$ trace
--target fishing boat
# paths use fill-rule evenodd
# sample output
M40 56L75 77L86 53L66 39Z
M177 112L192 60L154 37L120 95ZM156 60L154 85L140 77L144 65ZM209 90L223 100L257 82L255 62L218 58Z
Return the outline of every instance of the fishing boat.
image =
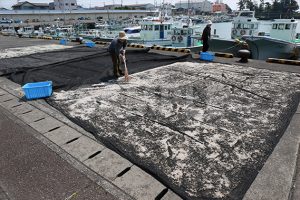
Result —
M172 30L172 24L174 24L170 21L163 21L159 19L155 20L147 20L142 22L141 24L140 41L136 41L149 46L155 45L162 46L171 46L172 44L171 36Z
M16 34L16 32L14 28L12 27L6 27L8 28L4 28L0 33L4 36L15 36Z
M167 16L160 16L158 17L153 17L149 16L145 18L140 22L140 26L127 27L123 29L125 31L128 38L128 43L132 43L143 44L149 47L154 45L159 46L169 47L182 48L197 49L198 52L202 45L200 39L202 30L201 26L194 26L191 19L184 23L182 20L174 20ZM97 38L98 41L110 42L114 38L116 37L118 33L113 33L116 35L107 37L104 33L101 37Z
M263 35L253 36L255 35L245 35L241 38L246 41L249 46L251 53L252 57L256 59L265 60L268 58L299 59L300 43L299 38L296 37L300 36L296 32L298 22L294 19L277 19L272 22L272 25L269 36Z
M124 28L123 30L128 33L127 38L128 36L128 43L133 43L144 44L147 46L157 45L160 46L171 46L172 44L171 36L172 30L174 26L174 22L172 21L166 21L161 19L163 18L155 17L148 17L143 19L143 20L140 24L140 26ZM104 34L98 38L95 39L98 41L110 42L113 39L118 35L118 31L107 31L105 32L101 32Z
M172 35L171 37L172 43L171 47L180 48L185 48L189 49L193 52L198 52L201 50L202 46L201 37L202 33L202 29L201 26L193 26L191 23L187 25L183 25L182 27L176 27L172 28Z
M142 29L141 30L141 26L135 26L133 27L128 27L123 29L126 34L126 35L128 38L129 39L137 39L141 38L140 33Z
M30 26L26 27L22 27L17 31L17 35L20 37L24 37L27 38L31 37L34 31L34 27Z
M87 30L81 31L78 33L78 36L83 38L84 39L93 40L95 38L101 37L101 32L99 30L95 29L91 29Z
M66 25L68 26L64 26L56 27L56 28L51 30L49 35L48 33L47 35L55 39L66 38L70 38L74 36L75 34L75 30L73 26L71 25Z
M259 24L258 20L255 17L255 11L251 11L247 9L236 12L236 17L233 18L231 32L231 39L222 38L216 37L212 37L210 41L209 42L209 49L210 51L219 52L230 53L237 57L238 50L246 43L240 39L245 35L257 35L261 34L258 30Z
M243 35L258 35L259 33L258 29L259 25L259 23L257 19L255 17L255 12L253 11L248 10L245 10L238 12L237 17L235 17L232 23L231 36L232 39L238 39L242 38Z

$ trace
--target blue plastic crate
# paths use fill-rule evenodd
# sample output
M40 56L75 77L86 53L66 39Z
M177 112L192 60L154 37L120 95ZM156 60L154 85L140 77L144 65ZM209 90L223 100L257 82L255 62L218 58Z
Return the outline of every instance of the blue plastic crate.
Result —
M215 57L213 53L207 52L201 52L200 55L200 60L211 61L213 61Z
M41 82L29 83L25 84L22 88L25 93L26 98L29 100L33 99L49 97L52 93L52 81L44 81L46 82Z
M67 39L60 39L60 40L59 44L64 45L68 44L67 43Z
M95 43L91 41L87 41L86 43L85 41L85 45L88 47L94 47L95 45Z

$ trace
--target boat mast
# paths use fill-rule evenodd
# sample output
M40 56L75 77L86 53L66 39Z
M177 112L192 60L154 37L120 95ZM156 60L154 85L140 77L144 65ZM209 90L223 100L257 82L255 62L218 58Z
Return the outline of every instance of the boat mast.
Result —
M163 9L165 9L164 7L165 5L164 0L163 0L162 7L161 16L161 21L160 19L161 23L164 21L165 10Z
M189 28L190 25L190 19L191 21L190 16L190 0L188 0L188 10L187 8L188 14L188 21L187 24Z

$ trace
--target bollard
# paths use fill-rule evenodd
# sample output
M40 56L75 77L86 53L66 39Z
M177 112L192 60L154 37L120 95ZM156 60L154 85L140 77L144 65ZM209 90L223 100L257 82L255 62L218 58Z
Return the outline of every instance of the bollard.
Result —
M248 62L248 58L250 57L250 51L246 49L242 49L238 51L238 55L241 59L240 58L239 62L246 63Z

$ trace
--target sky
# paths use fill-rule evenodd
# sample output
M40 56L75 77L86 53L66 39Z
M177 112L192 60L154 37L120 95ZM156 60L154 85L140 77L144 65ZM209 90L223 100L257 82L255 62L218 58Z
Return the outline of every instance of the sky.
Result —
M150 3L154 4L154 1L157 1L158 4L162 2L163 2L163 0L77 0L78 5L82 5L84 7L104 6L104 1L106 5L111 4L121 4L121 1L123 1L123 4L134 4L138 3L139 4L146 3ZM10 8L11 6L17 2L17 0L0 0L0 7ZM223 3L225 3L229 5L230 8L234 10L237 9L237 5L238 0L223 0ZM30 2L41 3L46 3L53 2L53 0L26 0ZM178 2L180 2L180 0L164 0L165 3L166 2L174 4ZM190 2L193 2L197 0L195 0L190 0ZM211 2L215 2L215 0L210 0ZM27 1L25 0L20 0L23 1ZM186 0L181 0L184 1L188 1Z

